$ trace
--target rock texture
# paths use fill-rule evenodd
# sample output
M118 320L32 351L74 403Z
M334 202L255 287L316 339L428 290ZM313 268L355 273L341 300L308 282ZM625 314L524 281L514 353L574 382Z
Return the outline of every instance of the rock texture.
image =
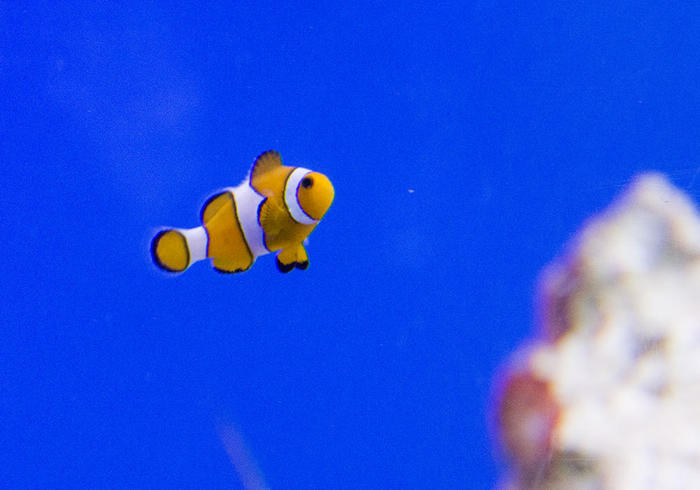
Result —
M566 253L545 269L539 287L539 335L515 354L500 382L497 414L502 444L511 463L510 472L499 485L507 489L679 489L700 488L700 217L691 200L659 174L648 174L637 178L628 190L604 212L590 220L569 246Z

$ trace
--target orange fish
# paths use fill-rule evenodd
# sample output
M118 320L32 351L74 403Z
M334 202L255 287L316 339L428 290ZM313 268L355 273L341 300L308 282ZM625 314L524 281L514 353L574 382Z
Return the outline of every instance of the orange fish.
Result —
M195 262L210 257L215 270L226 273L242 272L250 268L257 257L277 251L277 265L279 270L286 273L294 269L306 269L309 263L308 256L303 243L327 211L334 199L334 189L329 179L323 174L299 167L283 166L278 151L267 151L258 156L247 178L237 187L227 188L209 198L202 208L200 215L202 226L188 229L172 228L160 231L152 240L151 251L154 262L165 271L177 273L182 272Z

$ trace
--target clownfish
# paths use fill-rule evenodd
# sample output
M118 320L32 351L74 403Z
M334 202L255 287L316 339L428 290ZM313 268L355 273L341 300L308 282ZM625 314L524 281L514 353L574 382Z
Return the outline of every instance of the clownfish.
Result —
M278 251L276 262L279 270L286 273L296 268L303 270L308 267L309 261L303 242L328 210L334 198L334 189L329 179L323 174L299 167L283 166L279 152L267 151L258 156L247 178L237 187L227 188L209 198L202 207L200 214L201 226L189 229L171 228L160 231L151 241L151 252L154 263L165 271L177 273L182 272L195 262L211 257L214 269L223 273L233 273L247 271L259 256Z

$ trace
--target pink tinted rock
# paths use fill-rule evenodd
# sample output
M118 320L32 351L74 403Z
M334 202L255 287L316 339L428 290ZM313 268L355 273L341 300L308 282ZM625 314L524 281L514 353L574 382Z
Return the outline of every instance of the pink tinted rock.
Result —
M553 432L559 416L559 408L546 382L534 376L531 372L522 371L508 374L504 380L500 400L497 407L501 441L511 460L521 469L527 471L531 468L541 466L542 462L547 459L551 449Z

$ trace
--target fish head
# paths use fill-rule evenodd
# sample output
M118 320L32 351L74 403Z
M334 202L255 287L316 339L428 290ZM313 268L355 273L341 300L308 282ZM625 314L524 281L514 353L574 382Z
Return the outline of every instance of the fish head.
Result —
M329 179L323 174L316 172L310 172L303 177L299 184L297 192L297 196L299 204L305 213L314 220L320 220L332 204L334 197L334 188Z

